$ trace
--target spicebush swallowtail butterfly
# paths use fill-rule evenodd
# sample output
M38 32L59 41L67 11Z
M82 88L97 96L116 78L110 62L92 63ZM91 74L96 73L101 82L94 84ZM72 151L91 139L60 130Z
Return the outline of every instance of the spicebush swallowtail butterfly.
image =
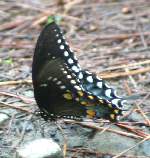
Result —
M46 26L41 33L37 42L33 59L32 71L32 75L34 91L35 98L38 106L39 106L41 113L44 118L56 119L61 117L74 119L91 118L95 119L102 118L107 119L111 121L116 121L118 116L121 115L124 108L124 104L125 100L122 98L117 96L115 90L111 88L107 85L105 81L93 74L85 70L81 69L77 59L65 39L62 32L58 26L55 22L52 22Z

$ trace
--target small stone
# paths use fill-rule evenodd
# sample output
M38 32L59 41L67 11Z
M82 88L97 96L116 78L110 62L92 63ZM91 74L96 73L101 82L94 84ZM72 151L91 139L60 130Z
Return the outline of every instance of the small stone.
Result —
M61 149L57 143L56 143L51 139L39 138L41 139L34 140L24 145L17 150L17 158L43 158L47 157L54 158L63 158L63 154L61 150Z
M123 8L122 9L122 13L127 14L131 13L131 9L129 7L125 7Z
M9 117L7 114L1 113L0 114L0 124L4 123Z

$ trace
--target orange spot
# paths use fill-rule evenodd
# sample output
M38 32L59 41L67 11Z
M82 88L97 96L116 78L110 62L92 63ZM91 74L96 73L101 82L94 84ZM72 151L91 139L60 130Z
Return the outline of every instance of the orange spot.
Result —
M89 119L92 119L93 117L89 115L85 116Z
M78 93L77 91L78 95L82 97L84 95L82 91L78 91Z
M81 100L77 97L77 98L74 99L77 101Z
M99 102L103 104L104 102L104 101L100 99Z
M90 95L88 95L89 100L90 99L94 99L94 97Z
M115 114L110 114L110 117L113 121L115 118Z
M88 103L84 101L79 102L83 105L88 105Z
M85 111L88 112L86 113L92 117L94 117L96 113L94 112L96 111L90 110Z
M65 99L70 100L72 100L72 95L70 93L66 93L63 95Z
M118 114L119 112L118 108L117 110L116 108L114 111L115 114Z
M112 108L112 104L109 103L108 105L111 109Z

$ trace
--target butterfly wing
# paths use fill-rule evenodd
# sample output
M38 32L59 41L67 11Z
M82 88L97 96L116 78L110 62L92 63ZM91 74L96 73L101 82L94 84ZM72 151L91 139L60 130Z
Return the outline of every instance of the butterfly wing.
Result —
M105 118L111 120L116 120L117 116L121 114L123 104L122 100L118 101L114 101L114 99L120 99L115 94L113 90L107 86L103 80L97 78L95 75L81 69L75 56L73 52L68 45L59 27L53 22L44 28L44 29L41 33L36 46L34 55L33 60L32 71L32 75L34 90L35 98L40 109L49 117L63 117L78 118L87 116L91 118Z
M51 24L46 26L45 28L40 35L40 36L37 42L33 59L32 70L32 77L33 81L34 91L35 98L40 109L43 112L50 117L72 116L75 118L83 116L85 116L85 109L83 106L71 99L66 100L63 95L67 93L67 91L73 91L74 87L70 82L75 76L70 72L69 68L66 63L67 63L64 57L70 56L70 59L73 55L69 49L69 48L65 42L58 26L54 23ZM59 45L60 42L63 45ZM74 59L74 63L76 62Z
M84 88L88 91L92 93L98 97L103 98L101 99L108 100L110 102L119 109L122 109L124 106L125 100L116 94L116 91L112 88L102 79L91 73L87 71L83 71L82 74L83 72L83 79L81 81Z

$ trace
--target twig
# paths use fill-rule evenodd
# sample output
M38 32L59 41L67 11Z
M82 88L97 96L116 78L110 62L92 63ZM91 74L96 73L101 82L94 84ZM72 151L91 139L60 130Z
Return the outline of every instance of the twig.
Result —
M25 19L20 20L22 19L14 21L13 21L5 23L1 25L0 26L0 31L5 30L16 28L18 26L24 23L25 21ZM28 20L27 18L26 20Z
M124 40L129 38L138 37L141 35L139 32L135 32L137 33L125 34L114 35L110 35L96 36L95 34L95 39L94 36L90 39L94 38L93 40L95 41L96 40ZM143 32L143 36L149 36L150 34L150 32Z
M8 81L0 82L0 86L12 85L21 84L31 84L32 82L32 80L18 80L16 81Z
M131 70L128 72L119 72L109 73L111 72L107 73L99 73L98 75L102 78L104 79L109 78L114 78L123 77L131 75L135 75L143 73L150 72L150 67L145 67L147 68L143 68L135 70Z
M137 87L137 84L132 75L130 75L128 76L130 80L133 85L133 86L136 90ZM131 71L127 68L125 68L125 72L129 73Z
M71 1L64 6L65 10L64 11L66 15L69 11L70 11L73 6L82 2L84 0L74 0L72 1Z
M60 125L56 124L59 129L61 132L64 138L64 142L63 151L64 158L66 157L67 145L67 139L63 130Z
M106 131L107 131L119 134L124 136L131 137L138 139L139 138L144 138L142 137L134 134L127 132L129 133L125 132L112 129L108 129L107 127L107 129L103 127L99 127L95 125L92 125L92 123L90 124L88 124L84 122L79 122L72 120L64 120L64 122L69 123L73 123L78 124L84 127L93 128L91 129L101 130L99 131L106 129Z
M110 70L108 71L113 70L126 68L132 67L131 68L136 66L147 65L145 64L150 64L150 60L143 60L145 61L135 62L137 63L124 64L122 65L109 67L105 69L105 71L108 70L106 71Z
M140 19L137 15L136 10L132 5L132 11L134 15L135 19L135 20L137 27L141 40L141 41L143 44L144 48L147 48L148 46L145 40L142 29L140 24L140 20L138 19Z
M23 96L17 95L12 93L6 92L0 92L0 95L4 95L14 97L20 99L26 103L29 103L27 104L32 103L34 102L34 99L30 99Z
M16 105L11 105L7 103L0 101L0 104L4 104L3 105L8 107L11 108L25 112L30 113L28 114L32 114L32 111L30 111L21 107L20 107Z
M150 127L150 120L149 119L144 113L140 106L150 95L150 93L149 93L137 104L136 105L136 106L145 120L148 124Z
M140 136L144 138L148 136L150 134L145 133L140 130L135 129L132 125L132 127L128 125L120 124L122 123L117 123L116 125L120 127L124 128Z

